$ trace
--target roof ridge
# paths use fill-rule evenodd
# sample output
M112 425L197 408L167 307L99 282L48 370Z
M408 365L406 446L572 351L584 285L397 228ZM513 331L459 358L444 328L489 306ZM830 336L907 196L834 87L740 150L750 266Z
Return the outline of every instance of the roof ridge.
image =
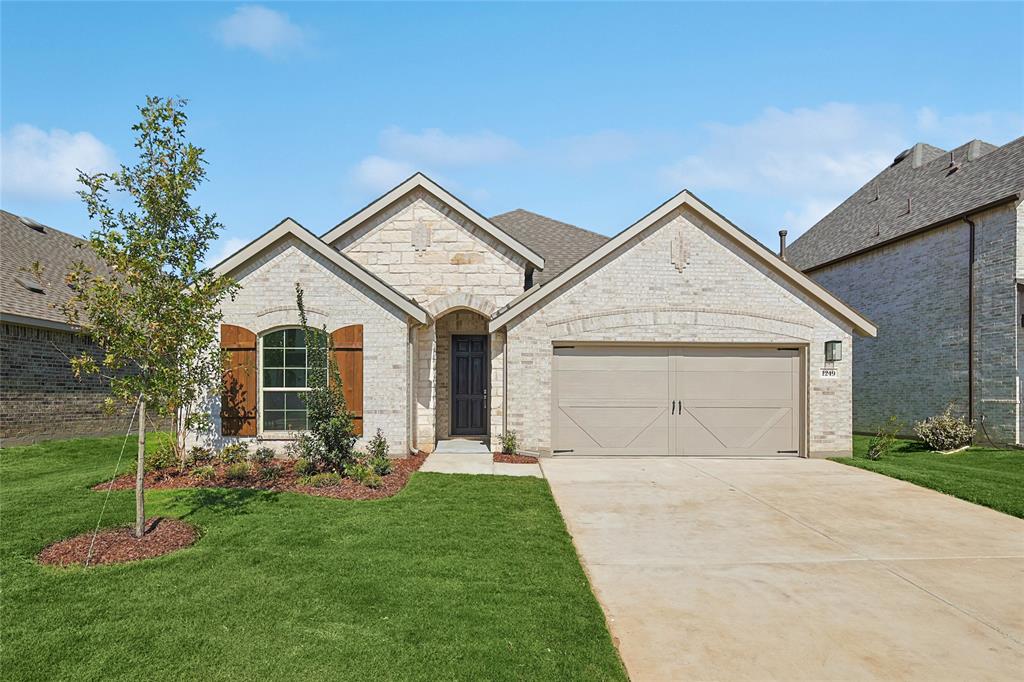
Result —
M584 228L577 225L553 218L549 216L526 209L520 207L512 210L493 215L489 219L491 220L517 213L523 213L540 218L571 228L608 239L608 236L587 228Z

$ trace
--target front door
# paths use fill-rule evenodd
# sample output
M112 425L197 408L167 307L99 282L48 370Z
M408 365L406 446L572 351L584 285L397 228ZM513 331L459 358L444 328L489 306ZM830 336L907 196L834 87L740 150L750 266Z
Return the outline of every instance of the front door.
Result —
M451 434L456 435L487 435L487 390L489 374L487 351L487 335L453 335L451 341L451 411L452 415Z

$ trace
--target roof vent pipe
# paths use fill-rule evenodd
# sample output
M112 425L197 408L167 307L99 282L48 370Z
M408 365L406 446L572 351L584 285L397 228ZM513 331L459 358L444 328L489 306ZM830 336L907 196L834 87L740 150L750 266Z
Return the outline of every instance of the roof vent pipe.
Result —
M781 229L778 234L779 234L780 243L779 248L779 256L784 262L786 259L786 240L788 232L786 229Z

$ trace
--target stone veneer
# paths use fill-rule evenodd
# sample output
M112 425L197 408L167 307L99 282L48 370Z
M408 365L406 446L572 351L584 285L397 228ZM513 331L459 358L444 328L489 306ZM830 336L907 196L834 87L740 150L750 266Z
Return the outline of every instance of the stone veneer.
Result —
M858 338L853 342L858 360L854 370L854 430L871 434L892 414L906 424L905 433L911 434L913 423L943 411L951 403L957 413L967 414L970 227L965 221L958 221L810 272L814 279L880 326L877 338ZM1021 250L1017 240L1024 220L1020 204L1009 204L975 214L975 258L974 415L979 427L979 441L990 438L1001 443L1019 443L1020 409L1018 351L1020 320L1016 279L1021 279Z
M507 341L502 361L507 364L506 408L507 427L518 432L523 449L549 454L551 449L551 389L554 342L763 343L802 346L808 367L809 410L805 449L811 456L848 455L851 450L851 328L731 242L728 237L689 210L672 213L621 247L615 256L587 272L541 307L535 306L506 325ZM842 340L845 353L836 379L822 379L819 371L824 365L824 341Z

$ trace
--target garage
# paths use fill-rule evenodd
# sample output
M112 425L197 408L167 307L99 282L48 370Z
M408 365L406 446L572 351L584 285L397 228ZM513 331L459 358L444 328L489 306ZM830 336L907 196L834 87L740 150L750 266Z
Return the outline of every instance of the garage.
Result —
M559 345L554 348L552 404L553 453L557 455L581 455L772 456L799 455L802 429L802 391L800 349L770 347L639 346L617 345Z

